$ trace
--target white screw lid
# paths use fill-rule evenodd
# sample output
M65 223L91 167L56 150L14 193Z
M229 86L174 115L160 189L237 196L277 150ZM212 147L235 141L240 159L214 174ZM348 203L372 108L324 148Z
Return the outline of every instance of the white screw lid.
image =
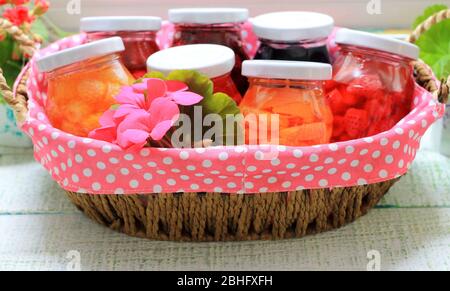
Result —
M237 23L243 22L247 21L249 17L249 13L248 9L242 8L181 8L179 9L169 9L169 21L173 23L207 24Z
M47 72L79 62L81 62L96 57L104 56L109 54L121 52L125 50L124 43L120 37L113 37L89 43L57 52L41 58L37 62L37 66L41 72Z
M416 45L403 41L388 37L365 32L347 29L341 29L337 32L335 41L339 44L358 46L361 47L378 50L394 54L416 60L418 59L420 50Z
M148 71L158 71L167 74L175 70L196 70L206 75L211 78L222 76L232 71L235 64L235 53L229 48L224 46L209 44L198 44L194 45L190 45L175 47L160 51L150 56L147 62Z
M80 24L80 30L84 32L96 32L119 31L157 31L161 29L162 19L158 17L150 17L132 16L128 17L116 16L111 17L90 17L82 18Z
M284 61L268 60L252 60L243 62L242 75L249 77L275 79L302 80L320 81L325 80L332 80L332 66L329 64L310 62Z
M253 19L252 22L255 34L260 38L269 40L287 42L294 42L314 39L327 38L332 33L334 26L334 19L328 15L312 12L293 11L291 12L278 12L261 15Z

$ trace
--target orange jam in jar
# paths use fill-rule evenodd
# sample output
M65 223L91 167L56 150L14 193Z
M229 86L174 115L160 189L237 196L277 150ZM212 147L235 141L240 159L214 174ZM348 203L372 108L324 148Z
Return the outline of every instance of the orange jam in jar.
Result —
M332 134L333 118L331 110L327 103L324 92L324 81L332 79L332 65L325 64L305 62L258 60L244 62L242 74L250 78L250 88L239 106L245 118L245 132L247 144L277 144L289 146L309 146L329 143Z
M88 136L89 132L100 127L99 120L103 113L116 103L114 97L119 93L121 86L133 84L134 79L121 61L119 53L124 50L123 42L118 36L68 49L42 58L38 62L39 71L46 73L48 84L47 101L44 105L48 119L54 127L71 134L82 137Z

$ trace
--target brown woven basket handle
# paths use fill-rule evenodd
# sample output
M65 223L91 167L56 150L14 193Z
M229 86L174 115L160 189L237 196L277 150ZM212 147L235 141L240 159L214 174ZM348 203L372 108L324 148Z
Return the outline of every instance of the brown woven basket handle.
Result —
M8 85L6 80L3 74L3 71L0 67L0 92L3 97L7 103L11 106L14 111L17 120L20 124L25 121L27 112L27 106L26 87L25 85L26 81L26 77L22 78L17 89L17 93L15 97L11 89ZM24 55L31 57L36 51L36 46L35 42L31 39L19 28L7 20L3 19L0 19L0 31L4 31L13 37L14 40L19 44L19 48Z
M432 79L430 73L426 73L426 71L430 71L426 67L426 65L420 62L415 63L416 73L420 72L420 74L417 74L420 78L419 83L425 88L434 94L435 96L441 103L446 104L448 100L450 84L450 76L446 81L445 79L441 80L441 87L438 89L436 84ZM408 41L412 43L417 42L421 35L429 30L432 26L445 20L450 19L450 8L439 12L431 16L415 29L413 33L409 37ZM422 82L426 81L426 83Z

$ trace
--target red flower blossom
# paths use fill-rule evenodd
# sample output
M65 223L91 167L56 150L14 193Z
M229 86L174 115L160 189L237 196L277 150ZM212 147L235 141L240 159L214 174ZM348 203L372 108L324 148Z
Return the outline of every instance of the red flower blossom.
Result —
M18 7L6 9L4 12L3 17L7 19L12 23L17 26L19 26L25 23L31 23L34 19L34 18L29 12L28 8L24 6L18 6Z
M34 3L33 15L40 16L44 14L48 11L50 4L48 1L44 0L35 0Z

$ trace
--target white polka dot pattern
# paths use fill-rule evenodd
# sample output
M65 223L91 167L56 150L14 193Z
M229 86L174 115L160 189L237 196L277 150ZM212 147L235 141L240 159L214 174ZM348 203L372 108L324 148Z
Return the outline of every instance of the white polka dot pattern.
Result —
M52 128L45 115L42 105L45 101L46 84L43 77L38 74L34 58L31 63L28 88L31 107L29 116L23 127L35 144L35 156L64 189L77 192L80 188L91 194L124 194L178 192L182 189L186 191L203 192L247 193L290 191L342 186L350 186L370 184L392 179L405 174L413 161L423 134L444 112L444 106L436 103L432 96L417 86L415 93L417 101L414 111L391 130L373 137L343 143L299 148L280 146L248 147L218 147L203 149L161 149L147 148L137 152L126 152L115 145L103 142L75 137ZM73 46L84 41L84 35L60 41L49 48L40 51L37 55L45 55L50 52Z

